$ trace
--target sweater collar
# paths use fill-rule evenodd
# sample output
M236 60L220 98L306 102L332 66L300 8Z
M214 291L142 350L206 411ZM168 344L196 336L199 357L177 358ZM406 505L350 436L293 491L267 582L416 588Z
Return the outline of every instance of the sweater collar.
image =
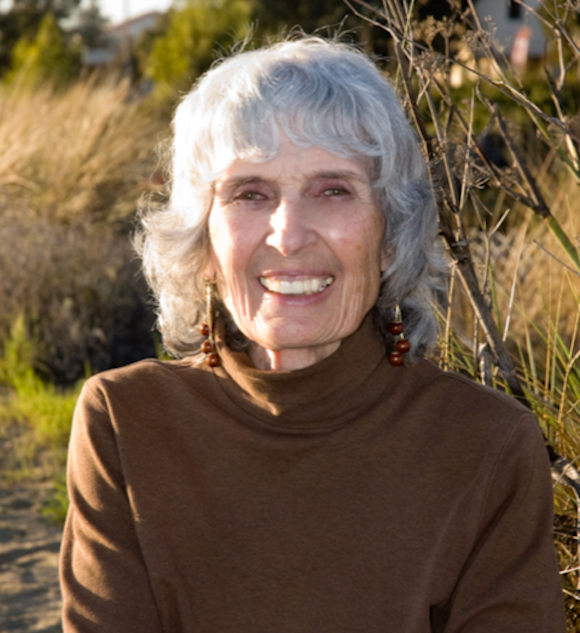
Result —
M331 430L354 419L371 406L384 392L393 370L386 358L384 344L374 326L372 316L368 315L356 332L342 341L338 350L318 363L303 369L292 371L265 371L256 369L246 353L234 352L225 345L218 330L218 349L223 364L214 371L220 387L228 398L255 421L261 424L291 431L317 431Z

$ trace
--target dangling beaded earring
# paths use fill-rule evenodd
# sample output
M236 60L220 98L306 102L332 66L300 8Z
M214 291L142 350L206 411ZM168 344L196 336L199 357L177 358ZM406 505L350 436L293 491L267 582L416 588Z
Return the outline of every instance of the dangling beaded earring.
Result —
M389 332L393 335L395 343L394 349L389 356L389 362L394 366L399 366L403 364L403 355L409 351L411 347L410 342L405 337L403 331L402 313L401 312L400 304L397 302L394 308L394 320L388 325Z
M219 366L221 361L216 351L214 332L213 294L213 282L206 278L205 280L206 306L206 319L207 323L200 324L199 331L206 339L200 346L201 351L206 355L205 361L208 366L213 367Z

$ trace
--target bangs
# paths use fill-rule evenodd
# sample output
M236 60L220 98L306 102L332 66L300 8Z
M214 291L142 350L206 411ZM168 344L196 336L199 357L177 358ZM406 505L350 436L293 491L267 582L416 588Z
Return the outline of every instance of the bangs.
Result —
M376 159L393 153L385 151L384 123L379 135L364 122L376 120L366 100L359 97L364 85L353 88L352 83L341 82L332 69L322 66L313 72L285 60L275 68L263 69L260 77L241 77L221 93L223 98L208 120L206 147L214 149L207 154L207 171L203 176L206 182L213 181L236 160L252 162L264 162L274 157L279 149L282 131L295 145L302 147L316 146L343 158L355 159L361 157ZM259 69L249 68L246 74L254 74ZM373 99L378 98L374 89Z

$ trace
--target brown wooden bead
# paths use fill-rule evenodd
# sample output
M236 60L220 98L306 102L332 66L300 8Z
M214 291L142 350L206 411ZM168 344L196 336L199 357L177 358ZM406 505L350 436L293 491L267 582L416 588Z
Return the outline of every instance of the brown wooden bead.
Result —
M206 354L208 354L213 351L213 346L210 340L206 340L202 342L200 347L202 352Z
M394 366L399 366L403 364L403 355L399 353L395 352L392 352L389 356L389 362Z
M401 323L393 322L395 323L390 323L388 327L389 331L392 335L398 335L402 333L403 331L403 324Z
M199 330L202 336L208 337L210 335L210 331L209 327L206 323L202 323L199 327Z
M403 353L405 353L409 351L411 347L410 342L406 339L402 339L397 341L395 346L398 352Z
M220 359L218 355L214 353L215 354L210 354L206 357L205 361L208 366L212 367L216 367L220 365Z

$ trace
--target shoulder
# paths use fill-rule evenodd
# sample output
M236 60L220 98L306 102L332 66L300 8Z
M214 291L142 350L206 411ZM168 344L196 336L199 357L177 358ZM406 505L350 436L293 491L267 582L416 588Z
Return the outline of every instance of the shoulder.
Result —
M480 525L487 525L499 508L513 498L517 506L526 495L536 496L550 516L551 485L549 458L538 422L532 412L513 397L475 382L467 377L443 371L430 362L422 362L410 368L407 393L408 411L405 421L411 439L408 445L414 453L415 461L430 467L441 495L445 489L462 495L467 491L480 505L482 513L488 513Z
M96 374L87 380L86 385L87 389L97 389L109 390L119 388L127 389L136 388L140 389L144 385L153 384L157 385L167 382L188 380L193 375L201 376L206 373L201 365L197 364L194 356L179 360L163 361L155 359L145 359L119 368L107 370Z
M513 420L523 416L527 418L534 419L530 410L515 398L499 390L488 387L476 382L472 379L454 372L444 371L429 361L424 361L417 366L415 377L417 388L421 393L423 398L436 410L443 410L454 415L464 415L469 419L475 419L483 417L489 420L499 415L499 422Z
M196 358L189 358L177 361L144 360L122 368L102 372L90 378L85 384L78 400L73 423L72 438L75 445L86 440L87 444L105 446L104 453L116 447L122 450L125 457L140 451L146 446L159 446L170 436L177 438L205 421L211 411L219 387L212 372L196 365Z
M203 392L203 384L212 378L212 374L196 363L196 358L190 358L174 361L160 361L156 359L147 359L119 368L105 371L93 376L86 381L78 403L110 409L116 406L124 408L131 406L141 407L148 404L170 401L199 390Z
M424 361L410 368L406 382L406 398L413 416L417 420L417 428L436 445L443 443L454 446L457 452L461 451L475 459L483 453L494 454L497 459L514 449L521 455L532 455L539 450L545 453L544 442L537 420L531 411L513 397L500 391L482 385L469 378L456 373L443 371L430 361Z

